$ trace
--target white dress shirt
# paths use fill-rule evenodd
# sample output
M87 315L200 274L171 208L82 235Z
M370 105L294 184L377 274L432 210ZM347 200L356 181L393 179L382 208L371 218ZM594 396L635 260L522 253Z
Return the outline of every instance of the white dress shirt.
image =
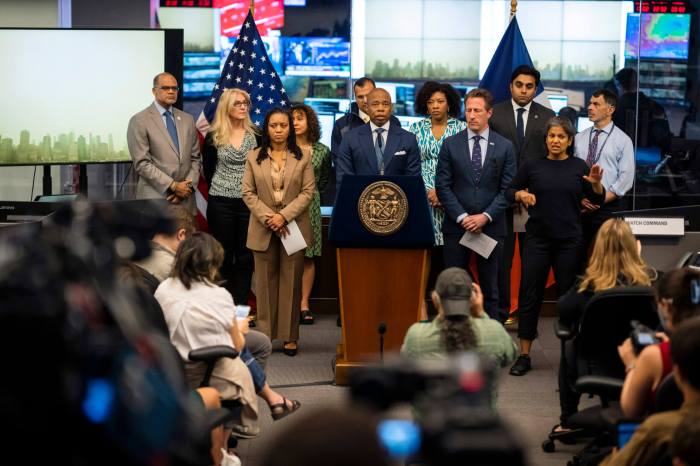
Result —
M518 114L517 110L521 108L525 108L525 112L523 112L523 135L526 132L527 122L531 105L533 104L531 100L526 106L521 106L512 99L511 98L511 102L513 107L513 111L516 128L517 132L517 118Z
M388 137L388 133L390 126L390 119L385 124L381 126L385 131L381 134L382 140L382 148L386 147L387 137ZM370 122L370 126L372 133L373 144L376 145L376 141L377 137L376 129L381 127L376 125L372 122Z
M481 162L482 168L484 164L488 147L489 130L490 132L488 125L482 132L477 134L482 137L479 141L481 149ZM469 156L473 155L473 149L475 141L473 138L477 133L468 128L467 128L469 151ZM466 212L457 217L456 222L461 225L462 220L470 214ZM489 222L493 221L491 217L488 213L484 212L482 213L487 217Z

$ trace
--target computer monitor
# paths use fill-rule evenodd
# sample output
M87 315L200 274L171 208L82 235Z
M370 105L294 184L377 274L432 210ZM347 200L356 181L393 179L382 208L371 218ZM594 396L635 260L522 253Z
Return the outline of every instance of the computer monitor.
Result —
M393 102L398 103L413 102L415 98L415 85L413 84L386 82L376 82L376 87L386 89L389 93Z
M560 110L568 105L568 96L564 94L547 94L548 100L553 111L558 115Z
M650 165L657 166L661 161L661 149L658 147L636 147L635 158L636 164L640 166L645 165Z
M409 126L415 122L420 121L425 118L423 117L411 116L399 115L395 115L397 118L401 123L402 128L407 130Z
M588 128L592 127L594 123L587 117L583 117L579 116L577 120L577 132L579 132L583 131Z
M314 98L305 98L304 103L310 106L318 113L333 113L338 112L345 113L349 110L350 104L350 99Z
M331 147L332 133L334 125L336 120L335 113L317 113L317 114L321 131L321 142L325 145L330 148Z

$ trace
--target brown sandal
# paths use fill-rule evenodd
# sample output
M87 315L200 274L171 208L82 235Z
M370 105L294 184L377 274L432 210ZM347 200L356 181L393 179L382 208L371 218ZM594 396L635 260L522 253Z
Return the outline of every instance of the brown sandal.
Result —
M270 406L271 416L275 422L276 421L279 420L294 412L299 409L301 405L298 400L289 400L283 397L282 403L275 404ZM292 404L288 406L288 400Z

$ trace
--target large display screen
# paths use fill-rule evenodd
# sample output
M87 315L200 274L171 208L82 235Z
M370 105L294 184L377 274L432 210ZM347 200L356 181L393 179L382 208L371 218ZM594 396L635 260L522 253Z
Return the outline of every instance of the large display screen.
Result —
M0 60L4 70L0 75L0 100L2 107L0 114L0 165L18 165L117 162L130 161L126 138L127 127L130 117L153 102L152 81L154 76L167 69L178 77L182 71L182 31L157 30L0 29ZM166 64L166 56L179 58L179 69L176 62Z
M304 38L285 38L284 73L289 76L313 76L350 77L350 42L346 41L341 38L328 38L320 37L312 38L306 37Z
M640 14L632 13L627 16L625 51L625 58L634 58L640 56L644 58L677 59L688 59L688 51L691 14L650 14L646 13L642 15L640 37Z

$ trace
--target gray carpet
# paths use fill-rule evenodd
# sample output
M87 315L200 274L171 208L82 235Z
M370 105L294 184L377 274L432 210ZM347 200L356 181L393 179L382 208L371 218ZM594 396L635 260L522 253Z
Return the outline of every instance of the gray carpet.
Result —
M507 367L500 374L498 410L521 439L530 466L564 465L582 445L567 446L557 443L557 451L549 454L541 451L541 444L551 428L558 421L559 409L557 389L557 370L559 362L559 343L552 331L553 318L542 318L539 325L539 334L541 338L534 343L532 352L533 370L524 377L509 376ZM300 400L303 410L320 406L348 404L348 389L330 384L333 378L332 365L336 346L340 339L340 330L336 325L336 316L324 315L318 317L315 326L301 326L299 354L295 357L288 357L281 352L281 346L278 342L267 366L268 383L287 398ZM261 455L281 428L294 422L295 414L273 423L265 403L260 399L260 421L261 433L256 439L240 441L238 451L244 466L258 466ZM583 400L582 406L592 404L590 400Z

